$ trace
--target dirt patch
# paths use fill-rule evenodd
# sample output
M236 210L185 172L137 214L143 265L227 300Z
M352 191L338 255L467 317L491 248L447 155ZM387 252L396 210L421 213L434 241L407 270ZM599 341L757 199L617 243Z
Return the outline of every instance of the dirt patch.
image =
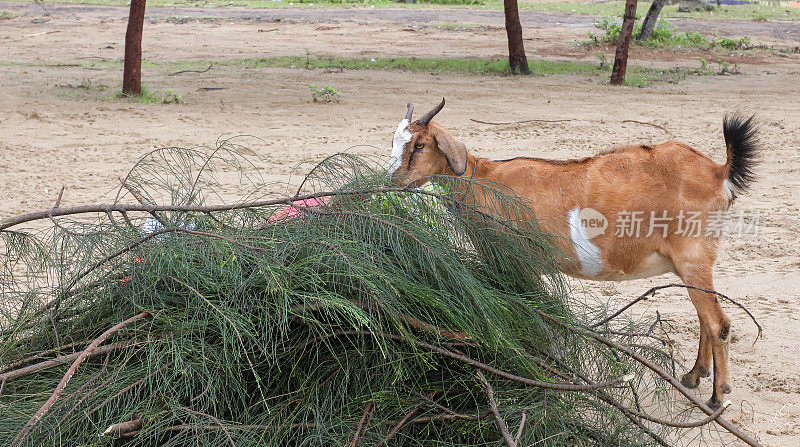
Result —
M182 96L180 104L148 104L101 99L119 89L120 69L52 65L121 58L125 8L96 8L92 14L68 12L40 25L23 15L3 21L0 33L3 51L0 55L0 165L0 217L51 206L61 186L66 186L62 206L109 201L119 177L143 154L157 147L212 145L220 135L253 135L246 143L262 157L270 181L288 181L296 165L342 151L389 157L391 135L411 100L421 111L445 95L449 103L438 119L476 154L500 159L524 155L558 158L579 157L622 143L657 143L670 138L662 129L623 120L657 123L718 162L726 157L721 132L722 115L739 110L757 115L762 127L763 159L754 188L739 198L734 209L757 210L762 217L759 234L723 240L716 269L716 288L748 306L764 326L765 338L754 345L755 328L735 306L725 306L734 323L735 342L731 346L734 403L726 416L769 446L795 446L800 436L797 363L800 356L795 330L800 322L798 275L800 244L800 168L797 60L768 53L741 56L742 75L689 78L677 84L657 84L647 88L614 88L587 76L554 76L535 78L461 76L379 71L341 71L216 67L206 72L171 76L163 69L145 68L145 85L158 95L170 90ZM145 54L148 59L165 61L301 54L308 48L311 53L358 57L384 56L505 57L504 31L486 27L456 30L358 18L360 11L335 13L352 15L347 20L245 21L214 20L168 21L159 19L145 26ZM698 331L695 312L684 292L660 294L632 312L651 318L658 311L673 322L683 358L693 359ZM592 59L595 54L574 47L587 30L557 24L526 28L529 57ZM573 282L576 289L618 306L652 286L676 280L668 276L622 283ZM636 49L632 62L668 66L697 63L699 55ZM337 104L313 104L309 85L332 85L342 96ZM559 123L526 123L498 126L473 123L470 119L505 122L533 119L568 119ZM735 445L728 437L714 433L703 435L712 445ZM711 385L706 379L697 392L707 398ZM52 7L59 14L81 7ZM179 17L182 13L166 8L164 13ZM437 17L436 23L462 21ZM210 10L215 14L235 10Z

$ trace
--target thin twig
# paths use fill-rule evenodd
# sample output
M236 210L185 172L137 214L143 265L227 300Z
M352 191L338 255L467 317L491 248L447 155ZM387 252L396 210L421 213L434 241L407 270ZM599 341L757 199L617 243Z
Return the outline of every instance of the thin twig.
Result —
M661 321L661 317L660 313L657 309L656 312L656 317L655 321L654 321L644 335L649 337L655 328Z
M60 350L58 350L61 344L59 334L53 316L53 312L49 312L48 314L49 318L54 334L56 341L55 339L56 352L58 355L62 355L61 354Z
M77 357L55 389L50 397L32 417L12 441L10 445L14 447L18 446L25 437L30 429L37 423L52 406L61 394L69 381L76 372L81 363L89 357L93 351L111 335L126 326L143 318L149 317L150 313L145 311L118 324L107 330L97 338Z
M203 425L182 424L178 425L161 428L160 431L170 431L193 430L197 430L197 429L209 431L222 430L224 429L229 430L265 430L271 427L268 425L225 425L224 427L220 425ZM315 423L295 423L287 426L292 429L307 428L314 428L318 425Z
M640 418L662 425L675 428L693 428L703 426L713 422L717 420L731 403L730 401L726 401L716 410L705 418L700 420L688 422L678 422L660 418L641 412L625 408L623 411Z
M417 406L409 411L390 431L384 439L376 444L376 447L379 447L383 445L388 445L389 440L393 438L396 433L403 427L420 408L420 406ZM430 393L428 397L431 398L438 392L434 391L435 392Z
M142 194L127 181L127 177L126 179L119 177L118 178L124 188L128 190L133 196L141 205L146 206L153 205L148 201L146 200ZM150 213L162 226L167 227L167 222L158 215L155 211L151 211ZM111 211L106 211L109 216L111 215Z
M466 416L459 414L445 414L430 416L421 416L412 420L410 423L415 424L424 424L432 422L443 422L456 420L477 421L485 419L491 416L492 414L491 410L487 410L485 413L473 416Z
M59 208L63 195L65 188L63 185L58 195L55 203L53 207L54 208Z
M182 407L182 409L189 412L199 416L206 417L213 420L222 430L225 435L231 446L236 447L236 445L230 433L224 425L215 417L209 414L193 410L187 407Z
M21 366L27 365L50 354L59 353L63 350L71 349L78 345L84 345L92 340L83 340L83 341L71 343L51 349L46 350L34 355L7 365L0 369L0 376Z
M198 400L207 394L211 387L212 381L211 377L208 378L207 384L203 391L198 395L190 399L190 403L192 403Z
M214 156L227 144L227 140L222 141L218 140L218 144L216 148L206 157L203 164L200 168L192 184L192 186L187 196L191 197L193 196L200 179L205 170L209 165Z
M640 296L623 307L610 316L590 326L591 328L595 328L604 324L615 318L632 306L640 301L645 300L650 296L654 296L656 291L663 289L674 287L678 287L697 290L707 293L713 294L721 298L730 302L743 310L751 319L757 327L758 333L755 341L762 337L762 326L747 308L743 305L723 294L719 292L694 286L683 284L672 283L668 284L652 287Z
M144 212L149 213L163 211L190 212L198 212L202 213L228 211L250 208L261 208L274 205L287 204L297 201L329 196L348 195L364 195L394 192L401 192L425 195L442 199L447 199L446 195L433 192L405 187L380 187L368 189L320 192L286 198L234 203L227 205L223 204L217 205L148 205L122 204L118 203L87 205L53 209L23 214L6 219L0 222L0 231L25 223L38 220L47 219L50 214L54 217L79 214L118 212Z
M119 391L91 410L88 414L92 414L107 403L123 394L142 383L151 377L157 374L168 367L172 365L173 361L169 361L163 365L158 369L150 373L146 376L137 380L137 381L123 388Z
M653 296L657 290L669 287L668 285L664 285L660 286L657 286L650 289L609 316L599 322L590 325L592 329L599 327L615 318L621 314L626 310L641 301L646 300L651 296Z
M631 338L639 337L646 338L658 341L666 346L671 342L668 339L652 335L648 335L647 333L637 332L630 332L610 330L598 330L599 333L621 336Z
M442 355L461 362L506 379L527 385L547 389L572 392L577 391L590 391L617 386L626 383L634 378L633 373L603 382L589 385L583 385L571 383L556 383L539 381L519 376L493 367L458 353L428 343L420 340L410 339L399 335L361 330L342 330L316 338L319 340L330 337L348 335L365 335L381 337L414 344L420 347L433 351Z
M182 70L168 74L171 76L174 76L179 74L188 73L206 73L214 66L213 61L206 69L202 70Z
M598 390L597 395L601 400L617 409L636 426L663 447L674 447L668 443L664 439L642 423L642 422L627 411L627 408L603 390ZM580 372L575 370L557 358L546 351L542 351L542 354L554 361L574 375L578 377L586 383L590 384L595 383L585 375ZM553 368L546 367L543 363L540 363L553 373L564 379L578 383L575 379L570 378Z
M436 401L416 391L409 387L404 385L404 387L408 390L437 408L458 419L471 420L475 420L476 416L458 413L448 408Z
M129 191L134 198L142 205L152 205L144 197L140 192L127 182L127 180L122 178L123 177L118 177L119 180L124 188Z
M507 122L488 122L470 118L470 121L481 124L492 125L512 125L530 123L534 122L551 123L567 122L572 121L578 121L575 119L558 119L554 120L536 119L532 119L519 121Z
M350 444L350 447L358 447L361 441L362 430L366 431L374 411L374 404L370 401L365 405L365 409L363 414L361 418L358 423L354 436Z
M626 415L634 416L652 422L669 427L678 428L691 428L700 427L716 421L731 403L730 401L726 401L716 410L705 418L696 421L686 422L678 422L653 416L646 413L640 410L638 411L619 405L611 404L613 405Z
M127 212L123 210L124 211L120 211L120 213L123 217L123 218L130 228L135 229L136 229L136 227L132 222ZM109 215L111 214L109 210Z
M111 425L102 432L100 436L104 437L111 436L117 436L115 437L125 436L139 431L143 425L143 420L139 415L135 415L133 420L123 422L114 424Z
M509 447L517 447L517 444L512 437L508 429L499 412L492 387L484 375L480 370L476 370L478 376L485 387L490 406L502 435Z
M517 433L515 437L514 442L518 445L521 439L524 429L527 417L527 411L523 410L519 427Z
M567 383L555 383L539 381L518 376L498 369L477 361L465 356L430 344L419 340L412 340L391 334L383 334L383 336L399 340L408 341L436 352L440 354L462 362L504 378L531 386L562 391L590 391L599 389L612 387L632 380L634 376L633 374L626 375L604 382L591 385L579 385Z
M91 390L87 393L82 393L86 387L96 380L105 373L111 358L111 352L107 353L103 364L100 371L77 389L70 397L77 396L78 394L82 394L81 398L77 400L70 410L65 413L55 427L61 427L63 423L75 409L83 403L86 399L92 395L95 390ZM70 400L68 399L59 404L54 410L55 411L67 404Z
M128 363L132 358L138 354L141 348L136 348L128 355L119 367L117 367L113 374L112 374L104 381L84 396L86 398L103 388L116 379L120 372L126 367ZM66 413L62 418L56 426L59 427L65 421L69 414L70 413ZM95 409L89 412L83 414L87 417L92 414L92 412L96 411L99 407L95 407Z
M9 382L41 370L64 364L80 356L82 353L77 352L64 355L52 359L0 374L0 382ZM133 342L121 342L95 348L88 356L101 355L116 350L131 346Z
M621 345L595 332L578 328L568 325L537 309L533 308L533 310L543 317L552 321L570 331L582 336L592 338L609 347L624 353L657 374L670 383L673 387L704 412L708 415L712 415L714 411L687 388L680 383L675 377L658 365L639 354L626 346ZM760 443L738 429L725 419L721 417L716 417L715 422L724 428L729 432L752 447L763 447Z
M76 237L76 234L68 229L60 225L52 216L52 214L48 215L48 216L53 225L66 233ZM59 209L60 205L63 195L65 188L63 185L52 208L50 209ZM56 336L57 338L57 333Z
M626 119L621 121L623 123L633 123L652 126L662 130L668 134L671 136L669 137L674 137L673 133L664 127L653 123L635 120Z

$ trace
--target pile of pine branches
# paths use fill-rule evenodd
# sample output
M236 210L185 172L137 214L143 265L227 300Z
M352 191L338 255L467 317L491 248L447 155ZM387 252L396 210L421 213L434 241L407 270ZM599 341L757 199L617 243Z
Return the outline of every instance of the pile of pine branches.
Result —
M238 445L409 445L464 446L493 445L672 445L689 429L711 423L720 415L699 403L703 419L696 422L676 421L673 415L685 407L672 388L681 386L667 371L672 360L655 339L605 336L589 328L599 318L576 311L556 267L558 254L533 221L517 218L527 213L523 202L491 185L440 179L435 189L401 189L386 182L385 174L360 158L344 155L329 158L310 172L297 192L284 199L265 199L265 184L240 148L226 142L210 153L177 149L157 151L141 161L123 181L119 199L131 194L139 202L52 209L12 218L0 225L0 445ZM491 211L468 198L478 191L490 199ZM684 420L699 413L682 411Z

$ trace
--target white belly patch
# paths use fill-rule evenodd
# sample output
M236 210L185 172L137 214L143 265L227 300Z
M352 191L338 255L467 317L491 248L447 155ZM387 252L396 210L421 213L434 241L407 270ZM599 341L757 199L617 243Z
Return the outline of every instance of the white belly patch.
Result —
M581 266L581 274L588 277L593 277L599 275L603 270L603 263L600 248L591 242L586 230L583 226L580 219L580 207L576 208L568 212L567 217L570 232L570 236L579 261Z
M666 273L675 273L676 271L674 264L671 259L659 253L653 253L641 261L636 267L635 271L627 274L622 274L611 279L619 281L645 278L660 275Z

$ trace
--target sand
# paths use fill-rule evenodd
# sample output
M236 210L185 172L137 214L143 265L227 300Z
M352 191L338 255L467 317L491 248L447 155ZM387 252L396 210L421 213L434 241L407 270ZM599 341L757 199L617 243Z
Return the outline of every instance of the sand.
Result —
M800 196L800 108L800 55L779 52L727 53L633 50L631 63L658 66L698 66L700 57L740 64L742 75L691 77L676 84L658 83L646 88L611 88L600 79L582 76L556 76L533 78L487 77L379 71L342 71L214 67L206 72L170 76L166 70L145 68L144 83L153 91L181 94L179 104L146 104L107 99L122 81L119 70L53 65L122 58L125 8L59 6L48 23L32 24L32 17L41 13L30 4L0 3L0 7L20 15L0 22L0 178L0 218L50 207L62 186L66 187L61 206L109 202L118 180L144 153L163 146L211 146L220 135L253 135L246 143L262 157L268 180L285 183L300 162L315 161L340 151L389 157L391 135L410 100L422 111L447 96L447 106L437 118L476 155L503 158L525 155L554 158L585 156L621 143L656 143L673 138L686 142L720 163L726 157L720 126L725 112L755 113L761 125L763 158L754 187L736 200L735 209L761 213L759 234L724 239L715 269L716 288L747 306L764 326L764 338L753 344L756 329L740 309L724 305L734 324L731 357L733 404L725 416L768 446L800 446L800 345L796 341L800 321L799 260ZM435 16L391 14L361 20L357 10L341 16L316 12L307 16L292 12L278 23L273 12L262 17L237 9L186 10L199 17L217 17L184 23L175 10L151 8L145 28L144 57L153 61L206 60L305 54L367 57L386 56L502 57L505 50L504 32L491 13L477 18L466 32L433 26L448 19L447 12ZM528 14L525 31L529 58L595 60L598 50L612 56L612 49L586 49L579 45L591 28L591 18L546 21L553 16ZM684 290L666 290L630 312L651 319L656 311L669 320L683 360L692 365L698 334L696 315ZM618 307L653 285L677 281L673 275L619 283L572 282L577 290ZM793 33L758 27L759 42L791 50L797 44ZM338 104L311 103L310 83L334 86L343 96ZM700 23L694 27L753 30L752 22ZM701 434L712 445L737 445L731 437L714 431ZM498 122L538 119L569 121L499 125L477 124L469 119ZM710 395L710 381L704 380L697 392L705 399ZM646 121L666 128L671 135L659 128L624 120ZM274 194L286 192L276 185Z

